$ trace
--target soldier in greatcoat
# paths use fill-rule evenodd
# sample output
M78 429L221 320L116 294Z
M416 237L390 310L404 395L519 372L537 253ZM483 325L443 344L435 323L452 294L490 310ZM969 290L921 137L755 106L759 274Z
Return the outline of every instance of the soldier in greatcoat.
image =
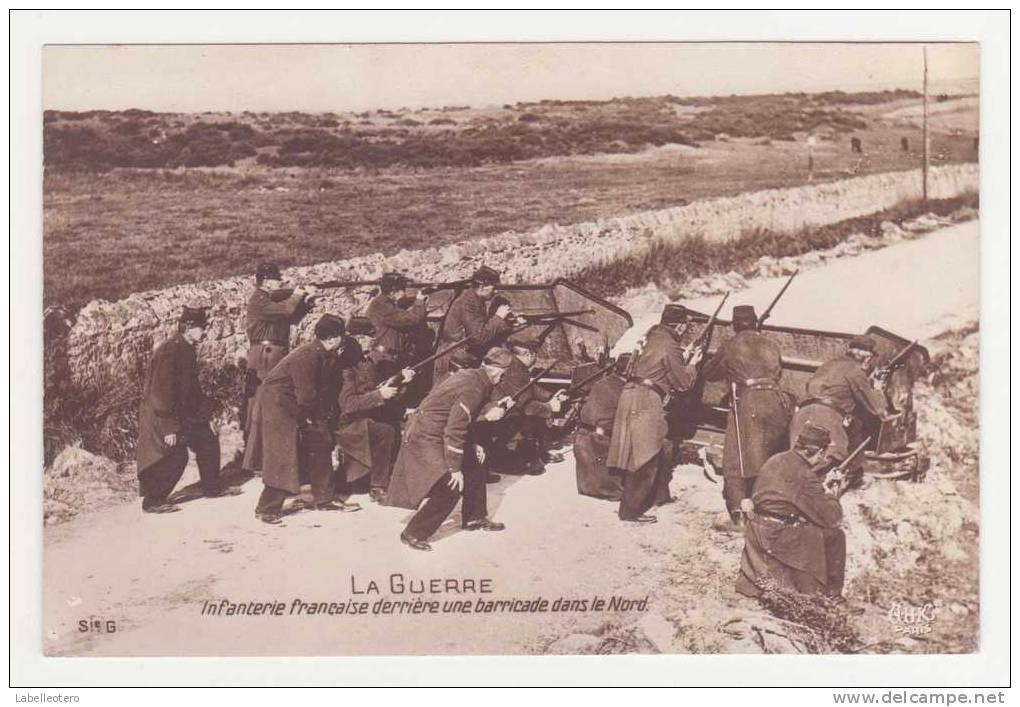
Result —
M666 305L659 323L652 327L645 336L644 346L631 360L628 378L621 393L615 416L607 461L611 473L623 475L623 486L619 509L619 519L630 522L647 523L656 522L656 516L646 513L657 500L669 495L668 487L672 461L666 453L668 425L664 408L670 396L679 395L691 389L697 380L697 366L703 356L700 347L688 355L679 339L687 320L686 309L677 305Z
M178 512L179 507L166 501L186 469L189 448L195 455L202 489L206 496L236 495L240 489L222 487L220 480L220 449L218 437L209 425L211 405L201 389L195 345L203 338L207 322L206 310L185 307L179 319L176 333L154 349L143 388L139 414L139 435L136 447L137 467L143 511L151 513Z
M738 528L743 521L742 502L750 498L760 466L772 455L786 448L789 418L788 401L779 384L782 373L780 347L758 329L758 318L752 306L741 305L733 308L732 321L734 336L722 343L716 353L704 366L703 374L707 380L727 381L731 396L731 408L728 415L723 454L723 493L731 529Z
M255 471L261 470L264 488L256 507L256 517L269 524L280 524L283 504L287 496L300 494L302 477L307 477L311 483L314 509L336 511L358 510L357 504L334 503L332 455L333 443L332 415L336 404L336 353L345 340L345 327L342 318L326 314L315 324L313 340L300 346L286 356L268 373L255 398L248 429L248 442L244 458L244 468Z
M342 367L342 380L338 397L340 415L335 437L342 459L337 475L335 487L342 491L361 479L368 477L370 499L382 503L388 486L398 439L398 431L389 421L395 417L388 409L400 393L398 385L382 385L388 380L380 374L378 354L371 349L372 337L376 330L367 318L355 317L348 322L347 331L357 344L344 351L346 361ZM415 373L409 369L402 372L404 382L412 380Z
M476 425L477 439L484 449L485 463L489 469L533 475L544 474L543 447L546 422L562 410L564 397L543 391L537 386L532 386L518 397L513 408L499 422ZM514 357L505 374L495 387L495 398L512 396L528 384L533 374L539 342L521 339L508 341L508 347ZM499 481L499 474L489 474L489 482Z
M279 267L272 263L263 263L256 268L255 287L247 303L245 329L249 343L240 416L241 429L246 429L248 411L259 386L269 371L289 352L291 326L299 322L310 310L308 298L311 291L307 288L283 289L283 277Z
M402 542L417 550L432 550L428 541L463 497L462 526L468 530L504 530L503 524L491 521L487 516L485 479L469 461L474 452L468 428L478 418L494 422L502 417L508 404L486 406L492 399L494 387L511 363L512 354L503 348L494 348L486 354L480 367L464 369L451 374L434 388L409 418L386 497L387 505L417 510L400 536Z
M798 437L803 426L810 422L825 429L830 437L827 454L831 460L838 462L846 458L852 445L856 446L863 438L863 427L861 416L866 414L882 420L891 418L885 394L872 386L868 374L873 359L875 346L873 340L865 336L857 336L849 342L845 354L822 364L809 379L806 385L806 395L799 403L791 421L790 434L791 443Z
M622 480L620 476L608 473L607 460L616 412L621 394L626 381L625 376L630 354L623 354L617 360L612 370L604 377L593 384L578 414L578 422L573 441L573 450L576 467L577 487L580 494L619 502L622 492Z
M764 588L776 587L806 594L822 594L831 598L841 598L845 572L846 538L841 528L842 510L834 491L824 485L816 468L824 461L830 440L827 430L808 423L802 427L790 450L774 455L761 467L752 497L753 508L744 529L745 542L736 588L740 593L753 597L759 596Z
M509 321L512 311L509 304L501 304L490 316L487 310L487 302L493 297L500 280L500 273L483 265L472 275L471 286L459 295L452 303L442 325L439 338L439 349L471 336L467 345L451 355L438 358L434 364L433 385L438 385L450 371L477 366L485 352L490 348L501 344L511 332L512 326Z

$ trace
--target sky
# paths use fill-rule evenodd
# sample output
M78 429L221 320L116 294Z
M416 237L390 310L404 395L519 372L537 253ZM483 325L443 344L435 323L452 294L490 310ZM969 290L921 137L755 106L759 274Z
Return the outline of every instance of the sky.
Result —
M339 112L385 108L455 105L481 106L547 99L573 100L670 94L684 96L836 90L857 91L903 88L922 89L922 48L920 44L720 43L653 43L558 44L194 45L46 46L43 51L43 100L45 109L78 110L135 108L171 112L232 111L280 111ZM979 72L979 44L928 44L929 77L933 90L953 90L963 82L975 91Z

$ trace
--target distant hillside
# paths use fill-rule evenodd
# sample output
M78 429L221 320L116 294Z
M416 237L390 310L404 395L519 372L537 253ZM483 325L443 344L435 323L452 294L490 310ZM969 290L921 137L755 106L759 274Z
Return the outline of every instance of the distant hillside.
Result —
M863 93L828 92L754 96L617 98L607 101L544 101L489 108L458 106L345 113L241 113L167 114L140 110L72 112L47 110L44 114L44 165L104 171L115 167L156 168L231 166L249 163L269 166L350 168L472 166L557 156L632 152L667 144L694 145L721 135L790 140L798 133L822 129L843 133L868 127L865 118L854 108L919 96L916 92L901 90Z

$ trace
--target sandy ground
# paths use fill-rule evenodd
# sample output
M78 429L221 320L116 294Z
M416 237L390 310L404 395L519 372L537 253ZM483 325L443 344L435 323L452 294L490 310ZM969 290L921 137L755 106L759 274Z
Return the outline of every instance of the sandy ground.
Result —
M645 634L630 650L707 651L756 651L754 646L683 628L756 612L758 607L731 591L742 542L738 537L713 534L708 527L721 505L718 489L690 467L679 470L672 487L680 502L659 510L658 525L628 526L615 519L615 505L577 495L571 455L539 477L507 477L489 488L490 515L509 526L505 533L460 532L456 514L441 531L433 553L417 553L400 544L397 537L408 512L368 504L357 514L301 513L289 517L284 528L258 523L252 512L261 483L248 480L240 497L192 500L180 513L160 516L142 515L138 504L124 505L45 529L43 641L47 655L198 655L507 654L543 652L557 639L573 634L601 635L615 626L637 623ZM925 237L803 272L775 312L772 323L855 331L876 323L904 336L926 338L977 319L978 225L976 221L933 232ZM391 591L390 580L396 573L412 579L490 579L492 593L464 595L467 600L548 600L620 597L648 601L646 610L417 615L286 615L295 599L311 602L367 601L370 613L376 600L415 600L419 595ZM285 616L202 616L203 602L286 602ZM732 304L753 303L761 309L776 291L779 281L760 281L731 297ZM80 620L115 621L116 632L78 630ZM441 605L459 597L448 592L431 597ZM635 316L639 330L658 315ZM375 581L379 594L357 594ZM687 303L710 312L711 300ZM191 467L185 481L196 478Z

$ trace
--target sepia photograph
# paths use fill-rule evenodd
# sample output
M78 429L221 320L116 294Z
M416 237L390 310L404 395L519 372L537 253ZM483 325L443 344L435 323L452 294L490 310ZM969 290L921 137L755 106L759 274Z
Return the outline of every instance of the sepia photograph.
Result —
M41 46L41 132L42 460L41 525L41 654L50 658L427 656L966 655L982 652L981 418L983 175L982 96L983 54L979 41L653 41L261 43L66 42Z

